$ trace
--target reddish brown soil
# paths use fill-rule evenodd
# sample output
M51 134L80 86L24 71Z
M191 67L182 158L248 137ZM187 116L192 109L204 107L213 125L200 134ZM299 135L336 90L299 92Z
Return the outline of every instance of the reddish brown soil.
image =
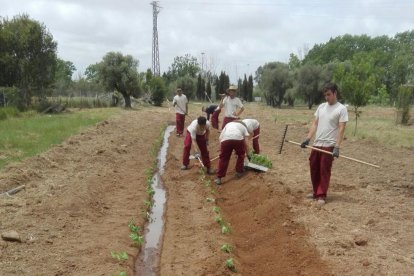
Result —
M414 273L414 239L412 233L414 225L414 149L401 149L391 148L366 140L353 141L346 139L341 153L381 165L380 170L341 159L335 161L328 203L319 210L312 201L304 200L304 195L310 190L308 162L308 152L290 144L284 146L283 154L279 155L278 150L284 123L274 120L276 110L262 106L249 104L244 115L257 118L261 123L260 141L263 151L273 162L273 168L267 173L248 172L242 179L234 179L234 163L229 166L228 174L222 186L217 188L210 182L214 177L202 175L196 166L187 171L180 171L183 138L171 136L165 172L163 178L168 194L165 231L160 270L160 275L235 275L223 265L227 258L232 257L239 275L409 275ZM134 260L140 250L133 245L129 237L128 221L132 218L140 225L145 224L140 212L145 209L146 189L146 169L150 168L153 158L150 153L153 141L158 138L162 127L174 118L172 112L165 108L146 108L136 111L124 111L118 116L76 135L45 153L4 169L0 175L0 192L24 184L27 188L12 197L0 197L0 232L16 230L22 238L22 243L0 241L0 275L109 275L123 271L133 276ZM309 126L291 122L288 137L293 140L301 140ZM214 206L219 206L224 220L230 225L231 233L224 236L215 220ZM126 251L130 257L126 262L115 261L110 255L110 251ZM213 131L209 149L212 158L218 155L217 132ZM221 252L220 248L225 242L236 248L232 254ZM199 115L200 105L193 105L190 115L194 118ZM298 113L311 119L312 111L277 111ZM214 198L216 202L208 202L206 198Z

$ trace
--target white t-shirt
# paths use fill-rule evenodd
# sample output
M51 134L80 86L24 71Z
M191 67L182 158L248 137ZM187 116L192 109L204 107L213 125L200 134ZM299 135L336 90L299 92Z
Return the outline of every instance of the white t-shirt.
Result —
M222 131L219 138L220 142L222 142L228 140L244 140L249 134L246 127L242 124L238 122L229 122Z
M324 103L319 106L314 115L317 120L318 118L318 124L314 144L314 146L328 147L335 146L339 128L339 122L348 122L348 115L347 108L343 105L338 102L333 105L329 105L328 103Z
M254 130L258 129L260 125L259 126L259 122L255 119L243 119L242 122L246 124L247 128L249 133L253 133Z
M186 110L186 105L188 102L187 97L183 94L182 93L180 97L179 95L174 96L173 101L173 106L176 102L175 109L176 113L183 114L185 114Z
M197 119L194 119L187 128L188 133L189 132L192 139L196 139L196 135L204 135L206 132L206 130L210 130L210 127L211 125L209 121L206 122L206 128L203 130L202 130L199 128Z
M242 108L243 106L242 102L241 101L238 97L236 97L232 99L228 96L226 97L225 97L223 101L224 107L224 116L227 117L231 117L236 118L236 116L232 114L239 108Z

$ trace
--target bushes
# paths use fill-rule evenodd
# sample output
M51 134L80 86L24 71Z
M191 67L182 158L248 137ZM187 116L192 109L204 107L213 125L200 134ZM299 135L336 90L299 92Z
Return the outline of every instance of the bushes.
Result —
M0 110L0 120L4 120L8 118L14 117L18 117L19 116L19 112L17 108L13 107L1 107Z

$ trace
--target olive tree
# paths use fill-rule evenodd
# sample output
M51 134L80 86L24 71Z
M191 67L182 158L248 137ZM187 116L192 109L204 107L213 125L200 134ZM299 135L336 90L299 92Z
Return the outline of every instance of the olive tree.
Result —
M103 84L108 91L116 90L123 95L125 102L125 108L131 108L131 101L130 96L137 97L141 94L141 88L139 82L139 76L137 68L139 62L130 55L124 55L119 52L108 52L103 58L102 62L99 63L97 67L98 76L102 80Z

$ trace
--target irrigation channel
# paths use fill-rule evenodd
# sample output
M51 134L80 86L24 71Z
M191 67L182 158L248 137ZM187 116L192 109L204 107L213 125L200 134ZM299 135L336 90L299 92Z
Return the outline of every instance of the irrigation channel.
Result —
M145 229L144 236L145 243L135 263L135 275L139 276L144 275L159 275L159 266L164 224L164 214L166 199L166 193L162 181L161 176L164 172L168 146L168 141L170 134L175 128L175 126L167 126L164 136L162 145L157 157L158 162L157 163L158 168L153 177L153 188L155 191L153 198L154 203L151 212L148 224Z

